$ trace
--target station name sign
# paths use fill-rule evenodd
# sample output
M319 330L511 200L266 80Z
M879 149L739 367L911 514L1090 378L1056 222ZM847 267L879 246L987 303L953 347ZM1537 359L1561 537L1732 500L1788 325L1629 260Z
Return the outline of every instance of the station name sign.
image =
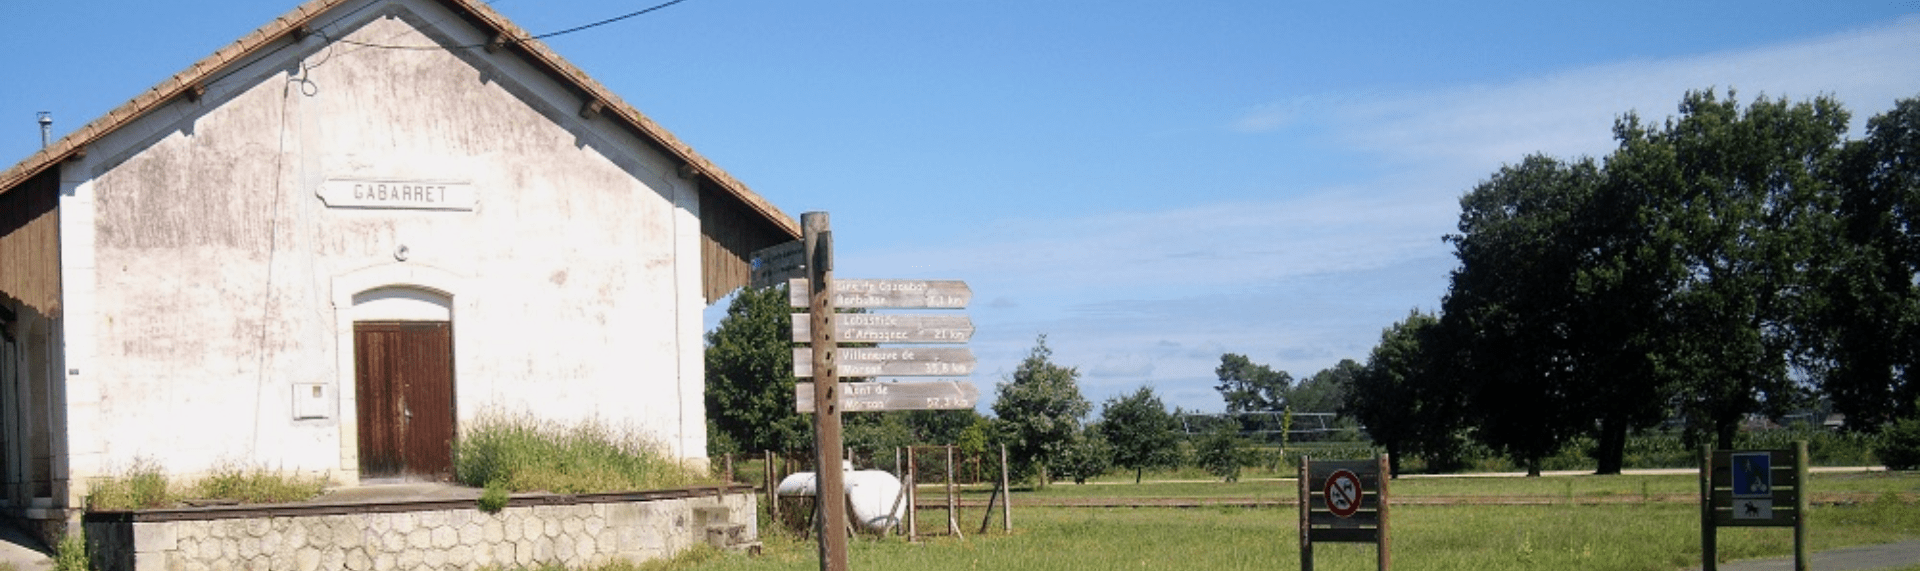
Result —
M477 193L471 183L396 179L330 179L321 183L317 194L329 208L448 210L471 211L477 203Z

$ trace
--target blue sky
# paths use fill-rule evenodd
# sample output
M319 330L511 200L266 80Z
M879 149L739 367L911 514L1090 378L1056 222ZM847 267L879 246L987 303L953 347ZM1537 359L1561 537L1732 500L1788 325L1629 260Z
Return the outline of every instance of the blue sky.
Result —
M977 381L988 395L1044 333L1058 363L1080 368L1084 393L1095 403L1145 384L1187 409L1220 410L1212 369L1226 351L1305 377L1346 357L1363 361L1381 331L1413 310L1437 308L1454 260L1440 237L1454 229L1459 195L1500 166L1536 152L1566 157L1607 153L1613 118L1630 110L1650 118L1668 116L1686 89L1737 87L1740 98L1835 96L1854 112L1856 123L1920 92L1920 1L1331 2L1071 0L687 0L653 13L548 41L553 48L790 214L825 210L833 215L840 277L964 279L975 289ZM296 5L292 2L215 0L191 3L6 0L0 8L0 163L23 160L39 143L35 111L54 112L57 134L81 125ZM659 1L498 0L493 6L533 33L563 29L644 8Z

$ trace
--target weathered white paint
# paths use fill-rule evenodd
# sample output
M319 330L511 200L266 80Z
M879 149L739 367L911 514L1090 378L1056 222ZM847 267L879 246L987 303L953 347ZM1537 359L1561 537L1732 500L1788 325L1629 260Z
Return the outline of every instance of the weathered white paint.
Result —
M175 475L190 476L225 462L330 474L344 483L357 479L351 323L366 319L448 319L454 324L455 388L460 423L492 408L562 422L593 419L650 433L675 454L697 461L705 455L699 203L694 186L673 176L673 161L608 122L580 117L580 98L506 52L378 49L327 43L329 37L384 45L471 45L489 40L431 2L349 5L320 33L269 51L210 84L199 102L180 100L105 138L68 167L61 207L65 313L57 326L64 343L68 463L58 471L77 485L59 494L76 506L88 479L148 458ZM477 197L470 210L331 209L318 193L328 180L463 181ZM294 391L317 385L336 397L334 415L296 419Z

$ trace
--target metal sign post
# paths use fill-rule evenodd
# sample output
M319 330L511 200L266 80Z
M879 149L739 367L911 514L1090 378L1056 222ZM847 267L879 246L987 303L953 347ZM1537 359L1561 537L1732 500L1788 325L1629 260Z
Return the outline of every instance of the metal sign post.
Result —
M1794 532L1795 570L1804 571L1810 569L1810 555L1807 549L1807 526L1806 515L1810 499L1805 490L1808 480L1807 441L1797 441L1794 449L1731 451L1702 447L1700 478L1703 571L1715 571L1717 567L1717 527L1792 527Z
M1388 488L1389 459L1385 454L1374 459L1315 462L1309 457L1303 457L1299 471L1300 499L1300 546L1302 571L1313 571L1313 544L1327 542L1374 543L1377 548L1377 563L1379 571L1386 571L1390 566Z

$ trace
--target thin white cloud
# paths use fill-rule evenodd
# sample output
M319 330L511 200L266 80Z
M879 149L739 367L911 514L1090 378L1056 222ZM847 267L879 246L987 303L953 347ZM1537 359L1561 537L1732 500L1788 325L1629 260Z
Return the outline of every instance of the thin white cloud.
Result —
M1135 353L1107 354L1097 361L1088 371L1089 376L1095 377L1128 378L1142 378L1150 376L1155 370L1154 359L1146 355Z
M1215 288L1237 288L1295 276L1363 270L1433 253L1447 227L1454 199L1404 195L1394 190L1363 192L1328 192L1266 202L1207 204L1160 212L1106 213L1064 218L1006 220L945 248L929 251L926 247L852 254L842 262L845 267L902 267L938 259L938 266L926 270L950 275L989 276L1021 287L1043 287L1057 292L1122 286L1134 292L1203 292ZM996 293L1024 301L1032 299L1025 292Z
M1825 94L1835 97L1855 114L1855 124L1890 108L1895 100L1920 94L1920 16L1908 16L1885 25L1809 40L1755 49L1670 59L1616 62L1508 84L1467 86L1433 92L1361 99L1332 110L1350 145L1389 156L1451 164L1477 172L1539 152L1566 157L1604 155L1613 148L1610 127L1619 115L1632 110L1648 121L1674 115L1681 96L1688 90L1734 88L1743 102L1762 96L1800 101Z

